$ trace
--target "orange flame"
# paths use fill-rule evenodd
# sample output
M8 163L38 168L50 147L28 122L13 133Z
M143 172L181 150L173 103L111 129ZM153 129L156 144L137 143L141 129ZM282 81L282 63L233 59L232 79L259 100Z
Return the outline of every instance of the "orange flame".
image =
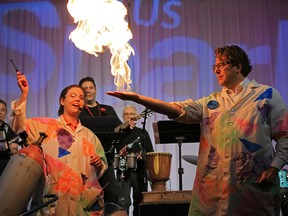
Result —
M128 42L132 38L132 34L125 19L124 19L127 14L127 11L124 5L120 2L116 0L68 0L67 9L77 25L76 29L70 33L69 39L74 43L76 47L84 51L97 57L99 53L103 51L103 47L108 47L112 55L110 62L111 68L111 72L114 77L114 82L118 91L130 91L131 89L130 85L132 82L130 78L131 72L127 62L132 52L134 56L134 50Z

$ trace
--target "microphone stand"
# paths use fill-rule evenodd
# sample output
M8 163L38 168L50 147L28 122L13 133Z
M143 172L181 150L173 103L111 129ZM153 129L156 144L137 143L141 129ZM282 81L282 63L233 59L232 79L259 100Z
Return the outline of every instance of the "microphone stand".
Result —
M144 170L143 168L144 180L144 184L148 183L147 182L147 178L146 163L146 143L145 145L146 139L146 129L145 131L147 116L148 109L146 108L144 111L144 113L142 125L142 133L143 137L142 135L143 141L141 142L142 154L143 166Z

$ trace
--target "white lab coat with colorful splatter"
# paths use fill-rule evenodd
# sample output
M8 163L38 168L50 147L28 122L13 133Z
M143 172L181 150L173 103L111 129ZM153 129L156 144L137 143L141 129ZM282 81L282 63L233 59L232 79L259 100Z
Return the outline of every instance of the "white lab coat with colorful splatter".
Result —
M26 119L26 101L14 110L15 102L12 102L12 124L15 131L25 129L29 136L28 139L29 143L35 143L39 137L39 132L44 132L48 137L43 142L41 146L43 150L46 164L45 171L45 187L44 194L57 194L59 197L55 211L56 215L102 215L103 211L103 191L98 182L98 178L101 177L107 168L107 162L103 148L99 140L92 131L85 127L79 122L78 126L74 132L69 127L62 116L56 119L43 117ZM102 166L97 172L96 168L89 164L91 157L96 154L100 156L102 161Z
M262 171L271 166L281 169L288 160L288 128L287 124L288 120L287 108L277 90L271 87L259 84L255 81L250 81L246 78L240 85L243 89L238 96L230 97L228 93L228 89L223 88L221 92L217 92L195 101L191 99L174 103L182 107L182 114L175 121L190 123L201 123L201 136L196 175L194 183L191 202L189 212L189 216L208 215L214 216L223 215L259 215L275 215L274 203L279 197L279 184L278 182L266 191L262 191L254 183ZM274 151L271 139L276 141L276 147L277 151Z

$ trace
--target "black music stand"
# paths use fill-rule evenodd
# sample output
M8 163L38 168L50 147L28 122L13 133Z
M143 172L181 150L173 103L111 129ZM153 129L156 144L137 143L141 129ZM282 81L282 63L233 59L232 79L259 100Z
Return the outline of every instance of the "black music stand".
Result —
M108 161L109 166L110 165L113 163L115 154L115 149L117 145L118 147L120 142L121 144L122 140L128 135L126 133L108 132L95 132L96 136L98 137L102 144L103 148L105 152L106 157Z
M116 117L114 116L93 116L95 117L87 116L83 116L85 117L81 117L81 124L85 126L91 130L99 139L100 140L102 145L105 152L106 157L108 161L108 165L112 164L114 160L114 156L115 152L114 153L115 146L116 146L125 138L126 134L124 133L116 133L115 134L114 129L116 126Z
M86 126L88 128L94 132L95 134L101 132L114 132L114 129L117 125L115 116L82 116L80 120L82 125Z
M156 144L159 144L178 143L179 151L179 166L178 170L179 178L179 190L182 190L182 176L184 172L181 161L181 149L182 143L188 143L199 142L200 140L200 124L189 124L179 123L169 120L165 121L160 121L153 123L153 126L155 141Z

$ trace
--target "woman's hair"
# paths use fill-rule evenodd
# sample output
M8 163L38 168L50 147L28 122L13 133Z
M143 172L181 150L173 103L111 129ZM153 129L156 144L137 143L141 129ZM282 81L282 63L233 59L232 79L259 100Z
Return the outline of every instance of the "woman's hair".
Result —
M61 103L61 99L65 99L67 92L72 88L77 87L75 88L80 88L81 90L81 87L80 86L76 84L71 84L73 85L70 85L64 88L61 93L59 99L59 106L60 104L58 111L58 116L62 115L64 112L64 108L62 104Z
M248 56L245 52L244 50L243 50L239 47L235 45L230 45L232 46L227 46L220 48L215 49L215 56L218 57L224 56L228 58L227 59L232 65L238 67L238 69L241 64L242 66L241 74L245 77L247 77L250 72L252 71L252 67L250 63L250 60Z

